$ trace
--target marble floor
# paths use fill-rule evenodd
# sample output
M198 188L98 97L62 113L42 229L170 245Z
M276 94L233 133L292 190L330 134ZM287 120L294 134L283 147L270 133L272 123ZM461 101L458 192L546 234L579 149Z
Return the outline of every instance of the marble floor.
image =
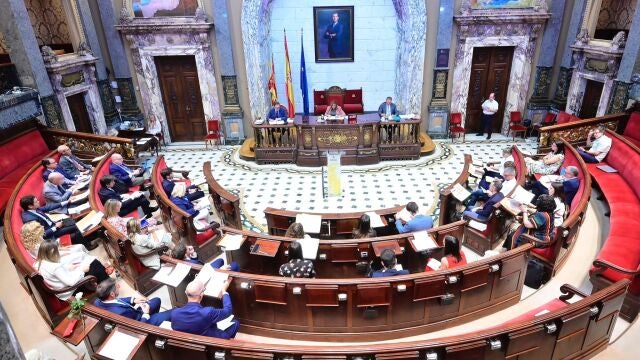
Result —
M510 138L500 137L489 142L470 134L464 144L438 140L435 153L416 161L384 162L375 166L342 168L343 197L323 199L320 170L316 168L302 168L290 165L262 166L239 159L237 146L224 146L214 150L205 150L202 143L184 143L171 145L163 152L169 165L175 168L192 169L192 178L201 175L203 161L212 161L214 177L227 189L241 196L244 226L257 231L266 231L266 223L262 211L267 207L316 212L346 212L389 207L416 200L422 212L437 216L437 191L456 178L462 167L463 153L471 154L476 162L497 160L501 149L514 143ZM591 290L587 276L590 264L600 247L600 242L608 231L601 202L592 197L587 217L576 244L564 267L552 280L537 291L526 288L519 304L508 309L456 327L404 339L413 340L460 334L482 328L508 317L516 316L536 305L559 295L559 286L565 283L571 284L587 292ZM86 350L82 344L77 347L68 346L49 334L49 330L37 313L29 297L18 285L18 277L8 257L3 241L0 245L0 270L4 276L0 277L0 301L8 314L23 351L37 350L48 359L81 359ZM639 320L631 324L619 319L616 325L610 346L594 358L599 359L636 359L633 341L640 338ZM240 333L238 339L268 343L281 343L285 341ZM533 153L537 147L534 139L516 141L523 151ZM151 296L160 296L164 309L170 306L166 288L161 288ZM134 290L124 285L120 291L125 297ZM99 256L104 254L102 248L92 251ZM336 346L327 342L324 346Z

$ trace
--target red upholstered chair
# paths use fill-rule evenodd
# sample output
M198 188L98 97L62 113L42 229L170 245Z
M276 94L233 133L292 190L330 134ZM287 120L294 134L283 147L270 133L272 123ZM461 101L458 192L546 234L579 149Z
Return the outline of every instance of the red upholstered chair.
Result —
M460 134L462 134L462 138L464 143L466 131L464 127L461 126L462 118L461 113L451 113L451 118L449 128L449 135L452 139L452 143L453 141L454 134L457 134L457 137L460 137Z
M513 140L515 140L515 135L519 132L523 133L523 138L527 130L526 126L522 125L522 116L520 112L510 112L510 122L509 129L511 133L512 131Z
M547 126L553 125L556 116L557 115L551 112L548 112L543 120L538 124L533 125L533 130L537 132L539 138L539 132L540 128Z
M224 138L220 130L220 120L214 119L210 119L212 120L207 120L207 134L205 137L205 146L207 149L210 142L213 146L213 141L216 140L218 141L218 147L219 149L219 144L224 142Z
M557 124L562 124L570 122L571 118L571 116L567 113L563 111L560 111L557 116L556 121Z

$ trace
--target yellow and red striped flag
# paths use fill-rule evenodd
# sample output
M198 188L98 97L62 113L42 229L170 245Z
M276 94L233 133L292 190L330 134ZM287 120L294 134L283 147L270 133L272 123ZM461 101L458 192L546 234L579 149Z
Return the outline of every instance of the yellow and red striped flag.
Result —
M291 74L291 69L288 51L288 48L286 34L286 29L284 35L285 57L286 86L287 97L288 101L288 114L291 119L295 117L294 93Z
M273 58L273 54L272 53L271 66L271 72L270 77L268 83L268 88L271 98L272 105L276 105L274 104L278 101L277 98L277 92L275 78L275 70Z

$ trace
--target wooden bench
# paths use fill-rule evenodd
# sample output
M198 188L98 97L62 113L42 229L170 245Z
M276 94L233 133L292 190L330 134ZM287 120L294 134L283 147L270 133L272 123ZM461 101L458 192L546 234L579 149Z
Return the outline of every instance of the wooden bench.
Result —
M560 288L562 295L555 299L550 299L544 308L548 313L538 315L530 313L517 316L499 325L471 332L444 337L414 341L397 339L391 342L371 344L300 345L292 344L255 342L244 340L225 340L185 333L162 328L128 319L89 304L85 305L85 313L99 321L97 326L93 327L85 339L86 347L92 356L109 335L108 329L115 328L146 336L138 352L150 359L188 358L194 360L206 360L215 357L219 359L358 359L393 359L397 360L420 359L509 359L518 358L547 359L588 358L603 350L609 342L629 280L623 280L588 296L567 284ZM324 307L316 307L315 312L319 311ZM576 296L579 300L569 303ZM248 327L241 325L241 332Z
M352 230L357 227L360 217L366 212L336 213L320 213L296 211L292 211L267 207L264 211L270 235L284 235L290 224L296 221L297 214L305 214L322 215L321 229L319 234L314 234L304 230L308 233L320 238L332 239L343 238L351 238ZM384 235L398 233L394 225L395 221L395 214L401 211L406 206L397 206L391 208L374 210L370 210L381 216L387 225L381 228L375 228L379 236Z
M612 130L616 130L625 122L629 115L622 113L619 114L605 115L605 116L588 119L582 119L578 121L570 121L540 128L539 148L538 151L542 153L548 151L552 143L562 137L575 146L584 145L588 131L600 125L603 125Z
M640 160L640 149L621 136L607 129L606 135L612 139L612 146L604 161L599 164L588 164L587 167L594 180L599 186L607 201L610 209L610 220L609 234L594 263L590 274L590 278L595 290L601 289L614 282L624 279L628 279L632 281L628 294L622 307L621 316L629 321L633 321L637 315L640 308L640 255L640 220L638 216L640 212ZM613 173L606 173L596 167L603 164L609 165L619 172Z
M440 191L439 200L440 200L439 213L439 224L444 225L458 220L456 207L462 203L454 197L452 193L454 186L458 184L465 188L468 188L469 170L473 162L472 156L469 154L464 154L464 163L463 168L459 176L448 186L444 189Z
M239 197L231 193L222 187L214 178L211 167L211 162L208 161L203 164L203 171L211 198L214 207L221 221L221 225L231 227L240 230L243 228L240 210L240 206Z

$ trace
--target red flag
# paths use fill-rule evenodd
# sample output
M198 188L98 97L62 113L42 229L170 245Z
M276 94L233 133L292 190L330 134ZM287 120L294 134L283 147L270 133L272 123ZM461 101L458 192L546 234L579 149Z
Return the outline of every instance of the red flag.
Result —
M286 36L286 30L284 37L285 55L285 60L286 82L286 88L288 103L288 114L290 118L296 117L295 116L294 93L291 74L291 69L288 51L288 48Z
M268 89L271 96L271 101L274 106L277 101L277 92L275 78L275 70L273 58L273 54L272 53L271 66L271 72L270 77L268 83Z

